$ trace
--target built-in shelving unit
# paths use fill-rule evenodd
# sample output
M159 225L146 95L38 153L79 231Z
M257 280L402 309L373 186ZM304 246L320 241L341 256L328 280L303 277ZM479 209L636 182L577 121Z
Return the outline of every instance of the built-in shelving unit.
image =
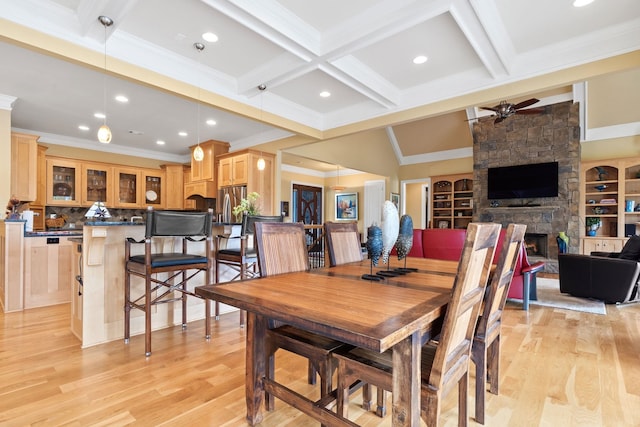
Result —
M431 228L449 228L466 229L472 219L473 213L473 183L472 174L460 174L458 175L436 176L432 178L432 190L431 194L432 208L432 214Z

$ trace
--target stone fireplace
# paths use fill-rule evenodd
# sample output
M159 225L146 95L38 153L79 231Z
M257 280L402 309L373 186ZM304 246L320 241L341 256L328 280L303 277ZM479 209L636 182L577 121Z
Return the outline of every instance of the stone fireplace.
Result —
M533 255L535 261L543 259L546 263L545 272L557 272L557 258L558 250L555 238L560 231L565 231L570 238L569 252L577 253L579 245L579 177L580 153L578 104L569 101L544 107L545 111L541 114L515 115L495 125L493 118L482 119L473 126L474 154L474 221L499 222L504 226L512 222L526 224L528 235L536 237L536 245L545 246L545 253ZM487 168L546 162L559 162L559 176L558 197L522 199L489 200L487 194Z
M548 245L549 237L547 234L533 233L525 233L524 242L528 257L530 258L537 257L543 258L547 258L548 254Z

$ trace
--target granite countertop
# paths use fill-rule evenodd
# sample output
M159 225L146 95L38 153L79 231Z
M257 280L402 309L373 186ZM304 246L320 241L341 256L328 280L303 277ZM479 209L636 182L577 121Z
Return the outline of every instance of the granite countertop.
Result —
M86 226L144 226L145 224L146 223L142 222L118 221L87 221L83 224Z
M43 231L25 232L25 237L31 237L54 236L82 236L83 232L81 228L79 229L75 229L53 230Z

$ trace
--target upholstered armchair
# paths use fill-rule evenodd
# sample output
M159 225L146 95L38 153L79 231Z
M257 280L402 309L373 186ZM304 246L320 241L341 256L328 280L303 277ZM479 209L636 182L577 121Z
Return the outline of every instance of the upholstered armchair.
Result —
M625 245L620 253L594 252L590 255L566 254L558 254L559 266L560 291L577 297L592 298L601 300L607 303L618 303L627 302L639 299L638 290L638 282L640 278L640 236L632 236Z

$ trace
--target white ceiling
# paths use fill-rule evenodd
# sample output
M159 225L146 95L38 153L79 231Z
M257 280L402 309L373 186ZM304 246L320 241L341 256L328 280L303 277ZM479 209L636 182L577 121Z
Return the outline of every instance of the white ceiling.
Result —
M259 0L20 0L0 0L0 71L0 95L13 96L12 127L42 134L42 140L177 161L188 159L188 147L200 139L227 140L235 150L301 133L316 137L326 131L375 118L640 49L640 0L598 0L584 8L573 8L571 0ZM35 31L104 55L123 61L177 81L199 88L211 105L201 105L199 119L216 119L217 126L197 125L197 107L193 99L116 76L121 69L111 70L107 78L102 67L88 67L68 58L40 53ZM106 110L114 138L109 146L99 144L94 136L102 121L93 117L93 112L104 111L104 87L109 95ZM200 55L192 46L206 30L218 34L219 42L209 43ZM97 19L99 15L109 16L116 22L108 30L106 46L104 29ZM430 59L423 65L414 65L411 60L420 53ZM131 102L124 105L112 100L116 94L126 94ZM1 23L15 23L30 30L20 31ZM318 97L323 89L332 92L329 98ZM90 132L77 129L80 123L91 127ZM177 135L181 129L189 133L186 138ZM158 138L167 142L164 146L155 145ZM268 88L261 92L256 88L263 83ZM268 113L278 116L278 121L267 118Z

